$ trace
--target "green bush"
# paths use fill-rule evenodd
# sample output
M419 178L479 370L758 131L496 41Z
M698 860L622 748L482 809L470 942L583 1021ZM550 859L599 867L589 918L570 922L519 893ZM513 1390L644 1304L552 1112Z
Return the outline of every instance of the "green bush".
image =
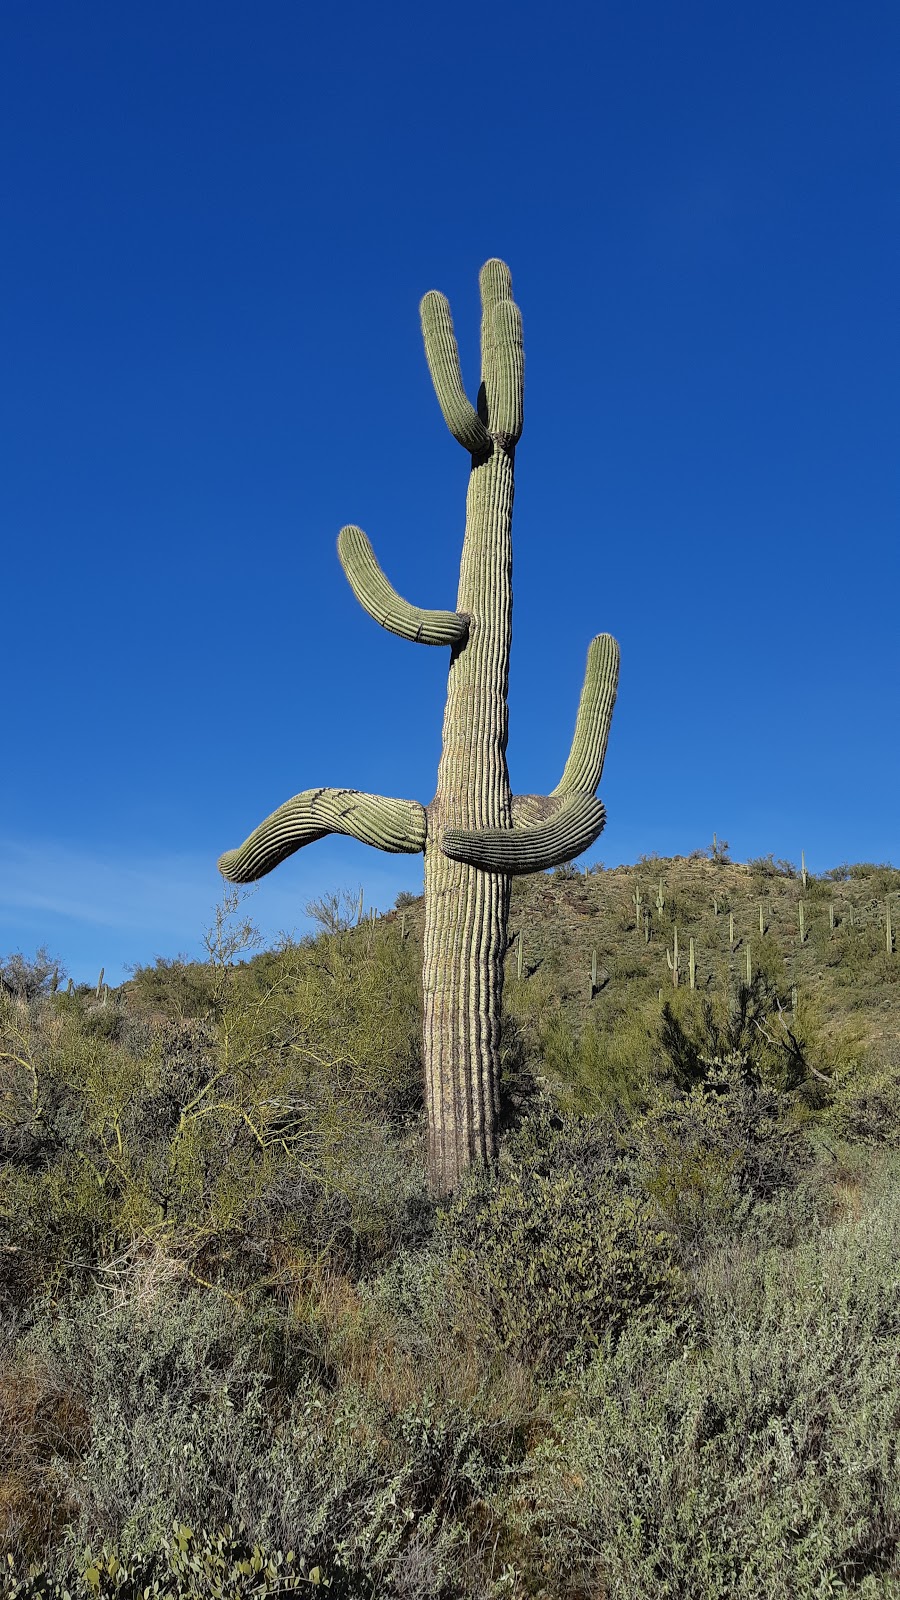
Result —
M703 1082L670 1101L660 1100L640 1121L637 1128L638 1170L644 1187L684 1258L693 1260L727 1232L746 1223L756 1203L793 1184L808 1157L801 1129L779 1120L776 1096L749 1081L734 1064L710 1070Z
M875 1146L881 1145L900 1151L900 1050L895 1043L877 1057L863 1058L842 1074L828 1116L829 1124L838 1135L854 1143Z
M675 1314L684 1304L684 1285L665 1235L653 1223L648 1206L629 1191L607 1128L592 1128L564 1118L561 1137L555 1137L551 1119L546 1112L527 1121L512 1140L500 1171L468 1185L441 1218L449 1249L448 1284L469 1319L479 1324L483 1341L538 1367L554 1367L569 1358L580 1361L607 1334L616 1335L632 1318Z
M376 1600L375 1581L350 1572L337 1559L326 1567L310 1564L294 1551L265 1550L228 1524L218 1533L202 1533L178 1521L152 1554L144 1553L122 1562L114 1546L105 1542L97 1555L88 1547L70 1560L61 1576L54 1577L45 1572L17 1578L15 1561L10 1560L8 1598L12 1600L110 1600L234 1600L246 1595L261 1597L306 1593L320 1587L336 1600Z

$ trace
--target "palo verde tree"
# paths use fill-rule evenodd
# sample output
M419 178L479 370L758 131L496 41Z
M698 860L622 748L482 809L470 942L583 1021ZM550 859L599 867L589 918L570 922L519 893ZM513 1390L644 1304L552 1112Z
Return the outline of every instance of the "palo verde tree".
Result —
M418 610L400 597L381 571L367 536L356 526L343 527L338 539L338 555L356 598L378 624L408 640L451 649L449 679L436 793L429 805L344 789L316 788L294 796L259 825L240 848L223 854L219 870L234 884L258 880L299 848L332 832L347 835L387 852L424 853L425 913L423 983L429 1179L435 1193L450 1193L468 1165L489 1162L497 1153L500 1024L511 876L544 870L572 859L596 840L605 824L605 808L597 798L617 685L620 649L611 635L599 635L591 642L571 751L557 787L547 796L511 794L506 757L508 726L507 696L511 631L511 538L515 450L522 430L524 373L521 320L506 264L493 259L482 268L482 379L476 408L466 398L449 305L444 295L430 291L420 304L425 351L436 394L450 432L472 456L457 606L454 611Z

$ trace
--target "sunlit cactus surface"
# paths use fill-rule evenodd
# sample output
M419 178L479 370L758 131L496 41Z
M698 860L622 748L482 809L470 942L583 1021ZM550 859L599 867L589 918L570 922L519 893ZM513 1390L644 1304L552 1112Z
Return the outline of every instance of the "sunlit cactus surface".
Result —
M367 536L355 525L341 529L337 550L354 595L382 627L412 642L450 648L449 678L436 791L430 805L335 788L308 789L287 801L261 823L239 849L226 852L218 863L225 877L236 884L255 881L301 847L332 832L349 835L384 851L424 854L425 917L423 974L424 1038L429 1178L435 1193L450 1193L470 1164L490 1162L498 1150L500 1021L511 877L563 864L593 844L605 824L605 810L595 794L600 783L617 685L620 650L611 635L592 639L571 750L558 785L547 795L512 795L506 761L512 597L511 531L516 448L522 431L524 370L521 319L505 263L491 259L481 270L481 382L475 407L465 393L450 308L444 296L432 290L421 302L421 318L429 370L448 429L472 457L457 603L454 611L418 609L401 598L381 571Z

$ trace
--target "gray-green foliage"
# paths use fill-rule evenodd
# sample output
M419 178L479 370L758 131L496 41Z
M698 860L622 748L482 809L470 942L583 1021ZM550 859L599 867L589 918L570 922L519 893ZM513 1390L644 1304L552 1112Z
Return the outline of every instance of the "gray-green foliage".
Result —
M391 1408L349 1382L337 1386L312 1332L259 1313L236 1317L232 1305L167 1283L116 1308L102 1292L70 1309L67 1318L37 1322L23 1345L49 1363L86 1397L92 1420L90 1444L68 1487L78 1509L62 1543L50 1554L44 1570L59 1579L79 1569L84 1551L105 1548L128 1567L158 1573L167 1569L167 1539L174 1523L196 1530L199 1549L210 1546L208 1531L236 1524L243 1542L270 1552L293 1550L302 1571L317 1567L338 1596L401 1594L426 1600L456 1594L455 1580L469 1561L459 1510L501 1481L509 1439L472 1409L427 1401Z
M706 1334L689 1347L666 1326L626 1329L616 1348L608 1348L573 1382L566 1426L533 1457L530 1493L522 1519L539 1542L544 1571L565 1568L573 1592L611 1593L627 1600L815 1600L850 1594L887 1600L900 1594L900 1446L900 1369L895 1356L900 1329L900 1191L896 1166L857 1219L849 1216L791 1248L771 1247L752 1257L734 1241L706 1265L698 1284Z

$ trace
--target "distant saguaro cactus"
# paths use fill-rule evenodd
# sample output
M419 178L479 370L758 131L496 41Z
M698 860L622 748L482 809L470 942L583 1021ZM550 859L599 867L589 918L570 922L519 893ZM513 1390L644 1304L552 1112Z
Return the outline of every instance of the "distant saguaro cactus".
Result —
M675 925L674 930L673 952L666 948L666 960L672 975L673 986L678 987L680 971L680 967L677 924Z
M260 824L240 848L223 854L219 868L232 883L255 881L301 847L329 833L343 833L386 851L424 853L425 888L424 963L424 1050L430 1186L436 1193L450 1193L471 1164L491 1161L498 1146L501 1001L512 875L541 871L570 860L594 843L605 823L605 810L597 797L618 681L619 647L611 635L599 635L591 642L571 750L559 783L549 795L512 796L506 762L512 591L511 531L515 450L522 430L524 369L520 314L512 298L510 273L502 262L492 259L482 269L481 385L476 408L465 395L450 308L443 295L431 291L420 305L426 355L437 398L450 431L472 458L456 610L420 610L405 602L386 580L363 530L347 525L338 536L338 554L357 600L381 626L415 643L449 646L451 654L437 790L429 806L350 790L317 788L296 795Z

